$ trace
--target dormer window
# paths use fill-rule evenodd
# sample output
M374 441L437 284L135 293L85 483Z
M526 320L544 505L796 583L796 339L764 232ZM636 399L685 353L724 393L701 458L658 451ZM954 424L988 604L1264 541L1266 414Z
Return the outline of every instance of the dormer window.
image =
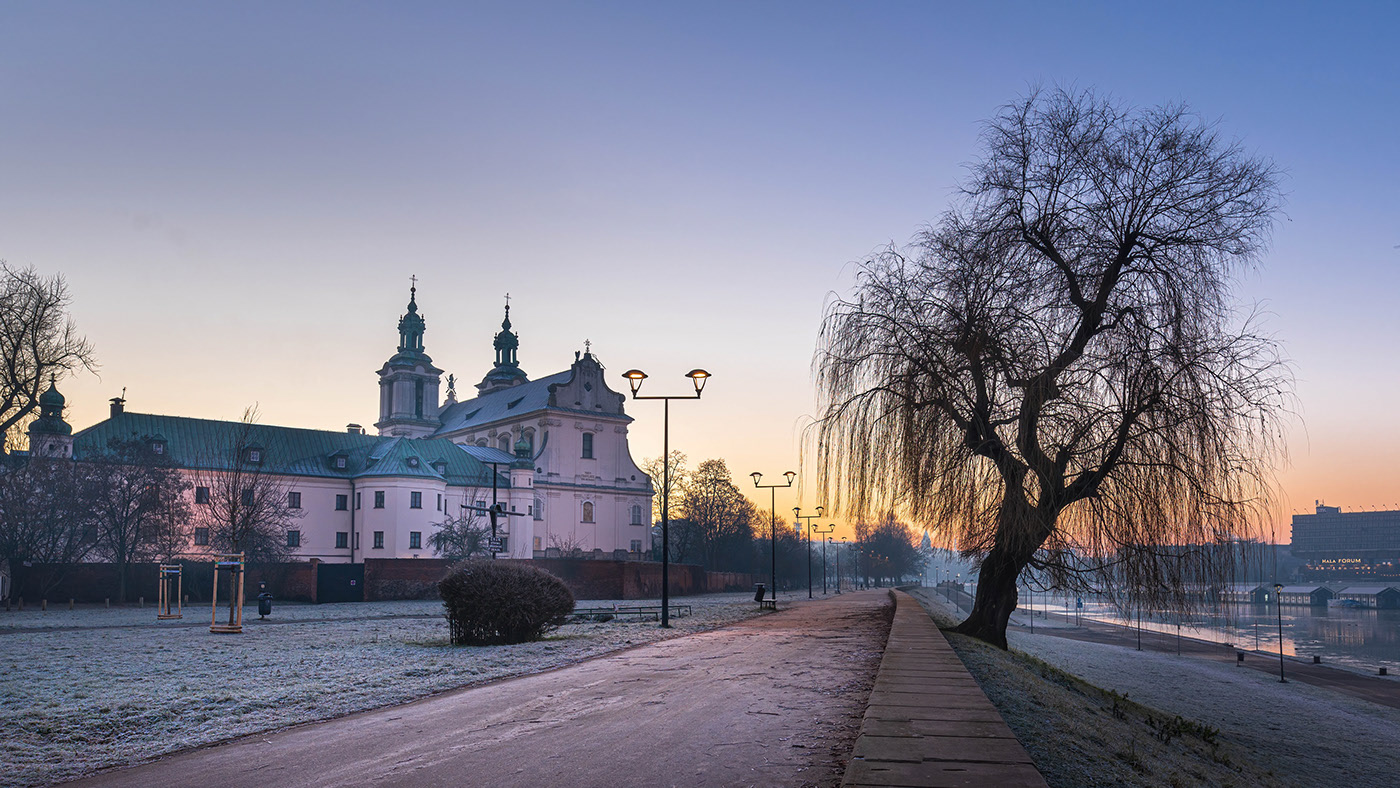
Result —
M334 458L334 467L337 469L342 470L347 467L347 458L342 455Z
M437 472L441 474L445 474L446 470L446 462L442 461L436 461L431 464L433 469Z
M418 457L408 457L406 461L408 466L411 468L418 468L420 463Z
M157 455L164 455L165 451L165 444L157 441L153 441L150 446L152 452Z
M245 461L252 464L261 464L263 461L263 450L259 447L250 447L245 450Z

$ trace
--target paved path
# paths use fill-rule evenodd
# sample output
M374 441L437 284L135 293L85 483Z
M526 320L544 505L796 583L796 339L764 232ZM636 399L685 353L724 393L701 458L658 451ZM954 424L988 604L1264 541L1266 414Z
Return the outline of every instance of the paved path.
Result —
M128 770L102 773L73 785L104 786L246 786L250 788L357 785L480 786L823 786L837 783L855 737L884 644L888 594L870 590L806 604L729 627L652 644L545 673L512 680L176 755Z
M1032 764L1031 759L926 612L913 597L899 591L895 617L854 752L843 781L843 786L980 786L1045 788L1046 782Z

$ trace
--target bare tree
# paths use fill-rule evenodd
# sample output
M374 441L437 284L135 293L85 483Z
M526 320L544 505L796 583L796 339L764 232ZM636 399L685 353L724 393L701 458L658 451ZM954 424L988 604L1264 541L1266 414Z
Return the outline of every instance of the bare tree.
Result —
M702 461L691 475L679 502L685 519L694 524L695 534L704 567L715 570L746 571L752 569L754 525L757 514L756 508L734 484L726 463L721 458Z
M662 458L658 457L645 459L640 468L651 478L656 490L652 500L653 522L659 525L662 518L661 503L669 497L669 511L672 517L679 516L682 497L691 474L687 467L687 456L680 451L672 450L669 459L670 471L669 476L670 488L663 490L663 480L666 476L663 472Z
M0 260L0 432L8 436L12 427L37 408L40 392L51 380L77 369L92 369L94 365L92 346L78 332L67 312L70 298L65 281L60 275L44 277L31 268L16 268Z
M290 556L287 533L303 513L289 505L290 485L271 467L267 448L257 440L257 408L246 409L240 422L221 444L209 449L209 456L198 459L194 485L208 489L207 503L196 502L194 518L197 524L208 529L210 544L215 550L244 554L248 562L277 562Z
M914 530L906 523L899 520L890 512L873 522L859 521L855 523L856 549L860 552L862 573L865 577L887 582L892 585L901 578L919 573L925 562L924 554L914 544Z
M190 486L183 475L170 463L164 454L156 452L150 436L124 440L112 439L101 453L91 456L85 461L88 502L97 534L98 551L118 568L118 599L125 602L128 565L144 558L156 557L163 533L182 527L188 516L185 495Z
M0 560L9 565L17 589L22 588L32 576L42 596L59 584L71 566L83 560L94 550L96 539L84 468L70 459L31 458L28 462L9 462L0 467Z
M462 516L454 518L449 516L427 540L429 547L444 558L458 560L476 556L484 556L488 554L490 527L475 511L466 510Z
M548 547L558 549L563 557L570 557L577 551L583 551L587 546L585 540L572 533L565 535L551 532L548 536Z
M1291 400L1291 378L1276 345L1234 301L1233 279L1263 251L1280 201L1277 171L1178 106L1133 110L1093 95L1056 90L1010 104L984 128L981 160L974 164L958 205L905 249L888 248L860 267L856 296L829 304L815 360L823 401L816 450L823 493L856 516L892 508L955 535L964 554L981 561L977 599L959 630L1005 648L1005 626L1017 602L1016 579L1028 565L1063 585L1103 582L1147 608L1190 610L1200 585L1229 572L1218 549L1191 549L1254 533L1272 506L1273 464L1282 454L1280 423Z

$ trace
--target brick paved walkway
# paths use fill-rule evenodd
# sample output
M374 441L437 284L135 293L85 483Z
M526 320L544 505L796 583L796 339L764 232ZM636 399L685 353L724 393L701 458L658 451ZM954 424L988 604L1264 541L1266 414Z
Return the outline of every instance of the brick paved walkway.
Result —
M893 625L855 747L842 784L846 786L917 786L933 788L948 786L1046 787L1046 782L1032 764L1029 756L921 606L910 595L896 591L897 605Z

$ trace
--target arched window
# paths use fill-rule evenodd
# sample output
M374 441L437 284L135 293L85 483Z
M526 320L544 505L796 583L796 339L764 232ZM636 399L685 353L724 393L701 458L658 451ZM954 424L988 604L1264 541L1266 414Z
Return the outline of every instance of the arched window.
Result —
M633 505L631 508L631 525L643 525L642 514L642 507L639 505Z
M512 441L509 433L506 433L499 436L497 439L499 449L507 453L512 453Z
M533 508L532 512L534 520L539 521L543 520L544 508L544 501L542 497L536 496L534 500Z
M590 523L594 522L594 503L585 501L582 505L582 522L586 523Z
M582 458L594 458L593 434L585 432L582 436Z

